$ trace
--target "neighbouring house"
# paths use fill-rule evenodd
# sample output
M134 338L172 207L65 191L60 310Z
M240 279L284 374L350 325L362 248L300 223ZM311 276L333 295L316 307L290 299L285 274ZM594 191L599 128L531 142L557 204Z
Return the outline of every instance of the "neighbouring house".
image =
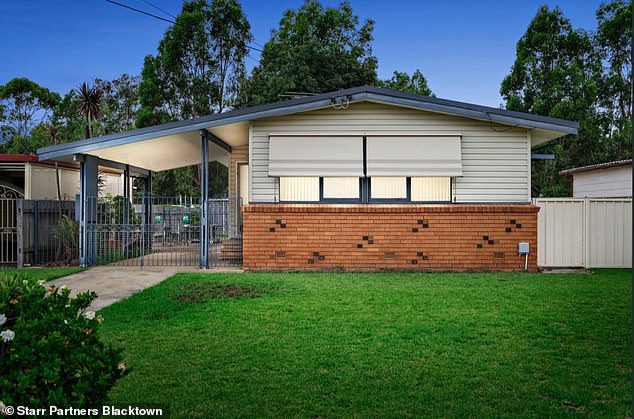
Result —
M565 170L560 172L560 175L570 177L570 196L574 198L597 198L620 197L628 197L632 196L632 159L624 160L592 165Z
M39 158L82 162L82 209L80 257L84 265L94 264L94 240L89 239L96 217L88 202L95 193L95 176L100 167L126 168L148 179L146 193L150 194L152 173L201 163L201 196L200 267L213 266L214 252L209 250L209 230L206 218L208 160L217 160L229 168L229 194L242 197L242 209L234 214L236 240L242 237L242 265L245 270L371 270L394 269L438 270L524 270L526 258L518 252L519 243L528 243L528 270L537 270L537 207L531 204L531 147L578 131L576 122L365 86L245 109L40 149Z
M57 194L56 169L53 161L40 161L37 156L18 154L0 154L0 195L6 198L20 198L38 200L57 200ZM59 163L59 172L61 200L74 200L79 191L80 186L79 165L75 164ZM123 175L114 171L104 169L101 174L101 186L100 191L102 195L110 195L114 196L123 194Z

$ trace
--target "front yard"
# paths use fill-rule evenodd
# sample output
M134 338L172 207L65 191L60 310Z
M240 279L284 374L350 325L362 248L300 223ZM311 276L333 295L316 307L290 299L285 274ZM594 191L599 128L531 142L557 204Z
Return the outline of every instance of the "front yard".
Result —
M117 405L142 404L170 405L172 417L377 417L422 416L430 417L571 416L582 413L592 416L631 417L631 270L607 270L586 274L428 274L406 273L351 274L338 273L244 274L181 274L101 311L105 318L100 331L104 339L124 348L124 358L131 370L111 391L111 402Z

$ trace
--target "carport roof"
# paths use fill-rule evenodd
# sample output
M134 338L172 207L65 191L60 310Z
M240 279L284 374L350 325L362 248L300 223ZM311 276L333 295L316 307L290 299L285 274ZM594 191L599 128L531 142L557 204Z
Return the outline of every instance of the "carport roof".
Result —
M83 154L94 155L104 160L110 160L154 171L158 171L200 163L199 146L199 130L206 130L226 145L233 146L248 144L248 121L329 107L335 103L368 101L459 116L501 124L532 129L532 145L534 146L567 134L576 134L579 126L577 122L431 97L412 94L370 86L364 86L326 93L176 122L42 148L37 151L40 159L71 161L74 155ZM211 147L210 160L226 161L226 147Z

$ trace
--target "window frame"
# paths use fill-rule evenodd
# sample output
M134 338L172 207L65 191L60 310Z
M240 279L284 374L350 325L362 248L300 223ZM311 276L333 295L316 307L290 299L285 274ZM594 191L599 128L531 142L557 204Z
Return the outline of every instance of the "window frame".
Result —
M367 202L370 203L411 203L411 177L405 177L406 181L406 198L372 198L371 189L372 180L371 182L372 177L366 177L367 181L367 191L368 189Z
M359 194L357 198L324 198L324 178L322 175L319 179L319 199L318 203L363 203L363 181L364 177L358 177L359 183Z
M454 198L453 194L454 190L454 181L455 177L449 176L449 200L447 201L415 201L411 200L410 202L414 204L443 204L452 203L454 202L453 198ZM411 193L411 188L410 190ZM411 183L410 186L411 187Z
M442 204L453 203L454 177L449 177L449 200L445 201L413 201L411 198L411 177L406 177L406 198L371 198L371 177L359 177L359 198L324 198L323 180L323 176L318 177L319 187L319 200L315 201L285 201L279 200L280 203L310 203L314 204L325 203L348 203L377 204ZM281 197L281 190L279 194Z

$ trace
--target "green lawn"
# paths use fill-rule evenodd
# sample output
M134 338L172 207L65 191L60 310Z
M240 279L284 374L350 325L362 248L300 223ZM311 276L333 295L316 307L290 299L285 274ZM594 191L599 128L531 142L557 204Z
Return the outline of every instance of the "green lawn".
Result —
M56 267L52 268L28 268L24 269L6 268L1 268L0 271L7 274L17 274L21 276L27 276L39 280L50 281L65 276L85 270L85 268L75 267Z
M172 417L391 417L414 416L437 417L556 417L583 414L593 417L631 417L631 270L608 270L587 274L428 274L406 273L353 274L336 273L232 274L181 274L100 312L106 317L100 332L105 339L122 347L131 373L118 382L110 395L113 404L170 404Z

